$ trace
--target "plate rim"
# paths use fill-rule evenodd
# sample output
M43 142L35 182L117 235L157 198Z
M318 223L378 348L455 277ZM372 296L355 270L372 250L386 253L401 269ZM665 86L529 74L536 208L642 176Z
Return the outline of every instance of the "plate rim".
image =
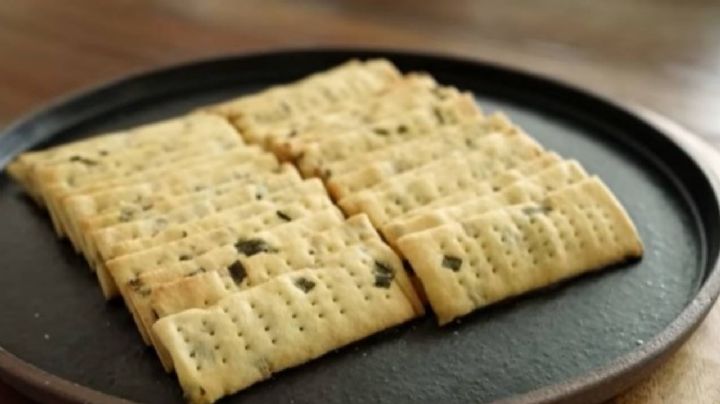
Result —
M720 210L720 174L686 144L678 139L688 135L697 136L670 118L645 107L637 107L609 98L589 89L558 78L521 68L476 57L446 52L411 50L387 47L345 47L281 47L268 50L223 54L202 58L193 58L182 62L166 64L147 69L137 69L126 74L69 92L42 104L17 118L0 131L0 144L24 126L38 120L61 107L154 75L161 75L173 71L180 71L203 65L223 63L235 60L298 54L320 55L338 53L377 54L416 57L444 61L487 66L529 79L542 82L604 105L651 127L688 157L704 177L713 191L716 201L714 206ZM585 402L598 399L598 391L611 390L610 396L625 390L651 373L684 343L700 324L713 306L720 293L720 253L719 251L703 285L675 318L649 341L602 366L561 382L499 400L504 403ZM133 402L71 381L46 371L16 356L0 346L0 378L30 398L59 400L70 403L96 402L101 403L130 403ZM53 138L53 136L37 136L22 140L15 149L0 156L0 171L16 155L42 142Z

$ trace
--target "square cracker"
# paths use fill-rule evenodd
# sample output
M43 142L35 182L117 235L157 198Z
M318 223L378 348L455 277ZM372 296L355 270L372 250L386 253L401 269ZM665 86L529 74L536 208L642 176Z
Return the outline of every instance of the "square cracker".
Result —
M609 189L596 177L551 193L542 203L530 203L491 211L469 219L408 235L398 240L400 251L410 263L421 281L430 303L441 325L481 307L593 270L642 256L643 247L633 223Z

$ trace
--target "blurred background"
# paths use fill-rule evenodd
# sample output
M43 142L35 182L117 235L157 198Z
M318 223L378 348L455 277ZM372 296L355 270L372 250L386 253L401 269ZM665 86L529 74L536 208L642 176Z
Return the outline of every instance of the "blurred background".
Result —
M583 0L509 1L313 0L304 2L275 0L120 0L106 1L84 0L1 0L0 5L0 125L57 95L137 70L213 55L279 48L346 45L403 48L454 53L505 64L559 78L624 101L635 102L668 115L720 146L720 13L720 2L709 0L617 0L595 1Z
M277 0L111 0L1 0L0 5L0 127L55 97L136 71L210 56L284 48L331 46L359 46L396 48L450 53L503 64L561 79L622 102L644 105L677 121L718 148L720 143L720 2L708 0L677 1L671 0L585 0L505 1L315 0L302 2ZM717 307L687 347L650 381L620 398L618 402L720 402L720 383L715 376L720 368L720 350L712 348L720 337L720 318ZM0 402L28 403L0 382Z

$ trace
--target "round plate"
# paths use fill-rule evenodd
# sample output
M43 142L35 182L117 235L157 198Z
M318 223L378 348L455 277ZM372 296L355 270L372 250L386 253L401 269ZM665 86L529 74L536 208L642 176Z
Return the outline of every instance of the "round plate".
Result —
M192 108L298 78L355 57L388 57L404 70L425 70L441 81L474 92L485 111L502 110L548 148L580 161L589 172L599 175L617 195L637 224L647 252L640 262L595 273L479 311L445 327L437 327L431 315L380 334L283 373L228 398L226 402L260 403L434 402L536 401L561 400L583 402L600 401L622 390L652 369L696 327L718 294L720 273L716 268L720 223L716 186L706 170L658 128L607 101L553 81L493 65L447 57L384 51L319 50L280 52L204 61L132 76L55 103L11 126L0 139L0 167L24 149L47 147L101 132L123 128L187 112ZM151 349L144 347L122 302L104 302L93 275L66 241L57 240L46 213L33 204L4 174L0 178L0 286L0 374L33 397L71 401L111 401L117 398L156 403L179 402L183 397L174 376L165 374Z

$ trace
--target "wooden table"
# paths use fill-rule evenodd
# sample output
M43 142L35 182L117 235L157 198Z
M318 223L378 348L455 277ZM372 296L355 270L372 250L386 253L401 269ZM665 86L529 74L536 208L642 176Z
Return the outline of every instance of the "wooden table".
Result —
M577 1L568 0L526 1L447 1L439 2L364 0L295 2L274 0L229 1L225 0L118 0L101 2L93 0L3 0L0 4L0 126L56 96L133 71L213 55L277 48L325 45L359 45L449 52L489 60L555 77L622 101L642 105L674 119L714 146L720 146L720 3L712 1L635 0ZM672 360L649 380L617 399L619 403L720 403L720 305L716 307L700 329ZM0 403L26 403L30 402L0 382Z

